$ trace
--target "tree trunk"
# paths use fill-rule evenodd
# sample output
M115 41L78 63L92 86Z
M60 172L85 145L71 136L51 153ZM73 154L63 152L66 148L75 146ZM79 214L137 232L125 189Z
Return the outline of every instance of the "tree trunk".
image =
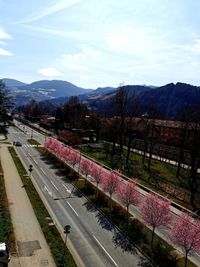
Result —
M176 178L178 179L179 177L181 164L184 154L184 149L183 149L184 147L186 135L187 124L185 124L184 129L183 135L182 138L180 145L179 156L177 169Z
M98 194L99 190L98 189L99 183L97 181L96 186L96 199L98 199Z
M110 201L109 206L110 220L111 218L112 205L112 194L110 192L110 200L109 203Z
M143 155L143 159L142 162L144 166L146 156L147 144L148 143L144 142L144 148Z
M151 248L153 251L153 242L155 231L155 227L153 227L151 241Z
M127 205L127 211L126 218L127 216L126 220L127 218L127 230L129 230L129 205Z
M148 171L151 172L151 167L150 169L151 163L152 153L153 149L153 145L154 133L154 129L155 119L153 119L153 123L152 127L150 143L149 157L148 164Z
M130 157L131 146L133 138L134 137L130 136L128 142L128 147L126 161L126 165L128 169L129 156Z
M188 255L188 251L186 251L185 259L185 263L184 267L187 267L187 263Z
M193 211L196 211L197 208L195 202L195 197L198 190L197 176L196 178L198 166L197 162L198 160L197 161L198 156L194 156L196 157L192 157L191 161L191 165L190 176L188 182L188 184L190 188L191 197L190 198L190 204L192 205L193 209Z
M111 155L111 166L113 169L113 160L115 152L115 147L116 143L114 140L113 143Z

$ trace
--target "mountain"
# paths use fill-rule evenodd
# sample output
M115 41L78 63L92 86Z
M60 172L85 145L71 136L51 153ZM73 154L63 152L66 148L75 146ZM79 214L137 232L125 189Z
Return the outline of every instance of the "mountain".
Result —
M63 104L71 96L78 96L81 101L89 106L90 109L105 112L110 115L112 115L112 100L116 94L117 88L111 87L100 87L96 89L85 89L77 86L69 82L60 80L43 80L34 82L30 84L26 84L16 80L3 78L3 80L8 88L9 88L14 99L16 106L24 105L32 99L33 99L39 102L44 101L50 101L53 105ZM129 85L125 86L130 94L137 96L141 103L141 114L147 111L149 105L156 104L158 111L163 118L170 119L176 119L181 112L188 106L200 104L200 87L184 83L170 83L159 87L143 85Z
M169 119L176 119L180 114L183 110L185 108L189 106L198 105L200 104L200 87L195 86L188 84L179 82L175 84L171 83L157 88L149 91L144 92L139 95L139 97L143 105L143 111L146 111L148 106L153 103L156 103L159 112L162 117Z
M136 95L141 104L141 108L140 115L148 111L148 107L153 104L155 104L159 114L162 118L169 119L178 119L181 113L186 107L196 105L200 105L200 87L194 86L189 84L181 83L175 84L171 83L166 85L158 87L138 86L132 85L134 86L126 86L130 94ZM114 97L116 92L112 92L104 95L93 98L88 97L85 101L91 109L105 112L109 115L112 115L112 100Z
M82 94L84 94L91 91L91 89L86 89L79 87L78 87L71 83L66 81L58 80L43 80L34 82L30 84L26 84L16 80L4 78L3 80L6 86L10 91L12 96L13 96L16 106L19 106L25 104L31 100L33 99L37 101L41 101L48 100L61 97L67 97L74 96Z
M6 87L12 88L14 87L23 86L27 84L20 81L13 79L8 78L4 78L1 80L5 83Z
M47 94L52 97L72 96L77 95L88 92L90 90L75 86L75 85L69 82L60 80L40 80L42 81L37 81L27 85L20 87L21 89L32 90L37 91L43 94Z

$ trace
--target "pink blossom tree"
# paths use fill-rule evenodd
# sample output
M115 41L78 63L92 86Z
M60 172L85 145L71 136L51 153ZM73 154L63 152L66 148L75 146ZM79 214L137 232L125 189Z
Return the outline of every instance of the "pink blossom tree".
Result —
M168 225L171 219L171 217L169 213L170 211L170 201L167 200L159 196L152 193L149 193L146 198L141 208L141 216L144 222L148 225L152 227L152 231L151 246L153 249L153 241L155 230L157 227L166 226Z
M138 188L135 181L130 181L125 184L123 183L118 187L117 194L119 198L126 207L127 209L126 217L127 221L127 230L129 227L129 206L132 205L137 205L139 202L139 197Z
M109 194L110 199L109 203L110 215L111 215L112 202L112 198L113 192L114 194L117 190L120 180L119 181L119 176L113 171L107 171L109 172L104 172L103 183L103 187L104 191L108 192Z
M88 159L84 157L82 157L80 163L80 169L81 173L85 176L85 186L86 188L87 177L89 173L90 175L91 165L91 160Z
M197 252L199 253L200 249L200 221L198 220L193 219L189 214L183 213L182 213L180 217L177 217L170 233L170 238L176 245L181 246L185 253L185 267L187 266L187 262L188 256L192 251Z
M97 186L96 194L98 198L98 188L100 183L102 183L103 177L103 167L95 163L92 163L91 168L91 174L92 178L96 183L96 188Z
M77 150L72 149L69 155L68 161L73 167L74 168L76 164L78 164L80 160L80 152L76 151Z

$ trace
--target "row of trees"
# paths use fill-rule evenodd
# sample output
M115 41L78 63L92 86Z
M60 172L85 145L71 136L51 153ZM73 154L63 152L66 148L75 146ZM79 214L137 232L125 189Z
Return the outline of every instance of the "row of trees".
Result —
M142 145L143 155L142 162L144 167L149 173L149 178L152 171L152 165L151 161L153 152L155 153L154 149L158 144L162 149L162 157L166 157L172 156L172 159L178 163L176 176L181 185L184 184L184 187L189 189L191 198L190 202L195 212L198 208L199 182L199 176L197 171L200 164L200 106L188 107L183 111L177 119L181 120L180 128L177 132L179 136L174 150L177 152L178 156L174 159L172 153L167 152L171 150L169 144L162 145L164 141L160 139L159 131L155 121L161 117L155 103L152 103L145 107L141 107L141 104L136 95L126 86L120 86L115 95L111 100L109 114L99 114L90 111L87 106L80 101L77 97L70 97L66 103L56 108L49 104L49 108L44 104L40 105L33 101L22 108L22 111L30 118L40 117L43 112L49 110L56 118L54 126L56 130L68 128L77 128L94 129L98 141L100 139L110 142L112 146L110 159L112 168L115 168L116 157L122 168L131 169L133 163L130 159L130 152L132 147L136 146L136 139L142 140ZM187 176L183 180L180 174L181 164L184 163L190 166ZM124 161L124 146L127 147L126 159ZM185 162L186 152L189 160ZM147 112L143 113L144 109Z
M131 204L139 207L141 217L144 223L152 228L152 233L151 246L153 250L153 243L155 230L160 227L166 227L171 228L169 235L170 240L175 244L181 247L185 253L185 267L187 264L188 255L192 252L200 253L200 221L191 217L190 215L182 212L179 217L173 217L170 213L170 202L162 197L152 193L148 193L143 201L141 199L138 187L136 181L129 181L125 183L121 182L120 175L118 172L106 169L92 161L82 156L79 151L75 150L72 148L64 145L60 142L52 138L48 138L45 143L45 148L61 160L75 168L77 165L77 171L84 175L86 181L89 176L96 185L97 190L95 194L98 194L98 188L101 184L101 189L109 194L109 207L111 213L112 205L112 198L114 193L126 207L127 214L126 212L127 229L129 226L129 208Z
M9 123L11 119L11 116L9 116L9 112L13 104L12 105L11 97L9 95L7 90L6 89L5 85L1 79L0 82L0 133L4 133L3 134L7 133L7 128Z

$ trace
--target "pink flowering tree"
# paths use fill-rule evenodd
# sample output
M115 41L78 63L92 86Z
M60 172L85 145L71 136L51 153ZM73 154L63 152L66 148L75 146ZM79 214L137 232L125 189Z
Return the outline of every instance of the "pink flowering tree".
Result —
M67 147L65 146L62 150L62 158L64 162L68 162L69 157L70 153L70 151L69 147Z
M132 205L137 205L139 202L139 197L138 188L135 181L130 181L126 183L121 183L119 187L118 186L117 194L119 198L126 207L127 209L126 217L127 221L127 230L129 227L129 206Z
M91 161L88 159L84 157L82 157L80 163L80 167L79 167L81 172L85 177L85 188L86 186L87 178L90 173L91 169Z
M103 178L103 167L95 163L92 163L91 168L91 175L92 179L96 182L97 191L96 189L96 195L98 198L98 188L100 183L101 185Z
M144 222L148 225L152 227L152 231L151 246L153 249L153 241L155 230L158 227L163 227L168 225L171 219L170 212L170 201L167 200L159 196L152 193L149 193L146 198L141 208L141 216Z
M76 164L78 164L80 160L81 156L80 158L80 152L77 151L73 149L73 151L72 149L69 155L68 159L69 165L70 163L73 167L74 168Z
M111 216L112 202L112 196L114 192L115 194L119 185L120 180L118 175L113 171L106 171L108 172L104 172L103 183L103 187L104 191L108 192L109 194L110 199L109 204L110 214Z
M189 214L183 213L182 213L180 217L177 217L170 233L170 238L172 242L179 246L184 250L185 254L185 267L187 266L187 262L188 256L192 251L195 252L200 252L200 221L198 220L193 219Z

